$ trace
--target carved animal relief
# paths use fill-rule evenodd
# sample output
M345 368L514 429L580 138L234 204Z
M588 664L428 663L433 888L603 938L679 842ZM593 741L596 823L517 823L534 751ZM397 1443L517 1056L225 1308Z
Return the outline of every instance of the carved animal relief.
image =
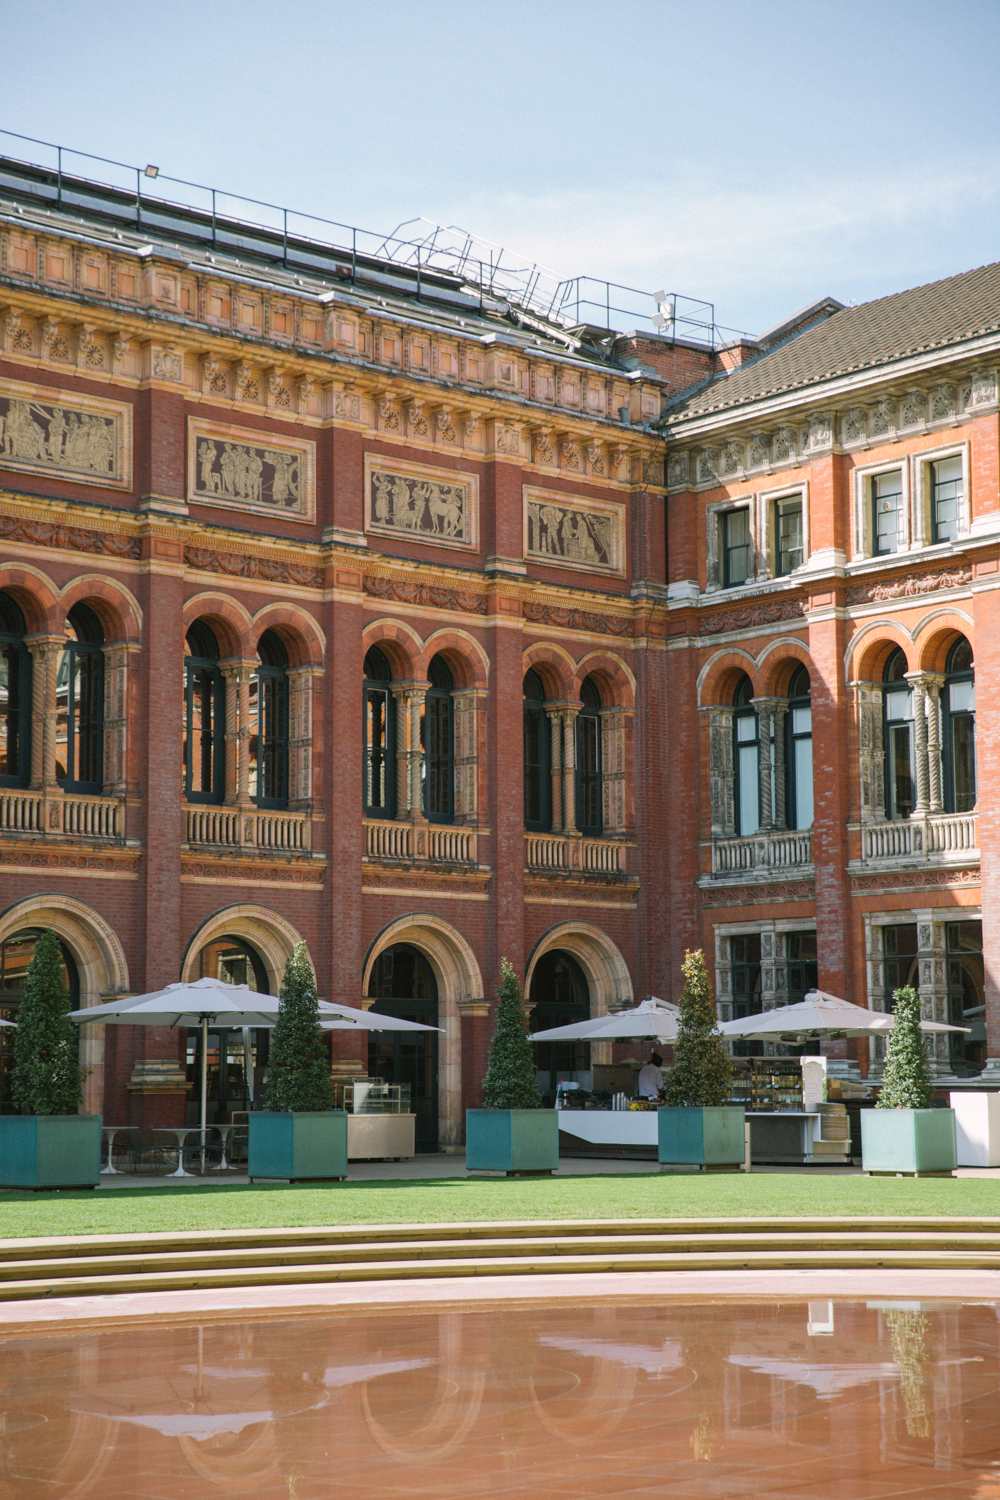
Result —
M525 555L537 560L580 569L619 573L623 572L624 540L623 511L618 507L593 503L568 502L551 492L526 489L524 498L525 510Z
M131 464L131 414L128 406L88 398L66 397L49 389L13 384L0 386L0 466L49 473L75 480L120 488L129 485Z
M211 427L192 419L189 423L188 481L189 499L215 505L268 511L306 520L312 519L315 507L314 444L283 439L263 440L262 435L239 429Z
M371 532L401 536L453 547L473 547L477 541L478 509L477 481L475 476L413 466L403 468L381 459L369 459L366 464L367 528Z

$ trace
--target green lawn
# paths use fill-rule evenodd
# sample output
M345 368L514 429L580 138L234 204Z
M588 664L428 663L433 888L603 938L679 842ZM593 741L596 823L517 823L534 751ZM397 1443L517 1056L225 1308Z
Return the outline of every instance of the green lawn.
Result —
M1000 1216L1000 1182L988 1179L872 1179L868 1177L769 1173L750 1176L652 1173L545 1179L426 1179L301 1186L233 1186L152 1188L37 1194L0 1191L0 1237L210 1229L401 1223L429 1223L515 1219L630 1219L646 1217L949 1215Z

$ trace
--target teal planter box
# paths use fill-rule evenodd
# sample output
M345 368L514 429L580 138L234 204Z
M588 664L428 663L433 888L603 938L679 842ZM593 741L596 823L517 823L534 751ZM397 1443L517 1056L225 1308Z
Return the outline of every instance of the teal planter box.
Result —
M737 1168L743 1165L745 1112L742 1108L723 1106L719 1107L663 1107L658 1110L658 1162L665 1165L690 1165L706 1168Z
M0 1187L38 1189L96 1187L99 1181L101 1164L101 1117L97 1115L0 1115Z
M326 1110L311 1112L253 1112L249 1113L248 1175L251 1182L257 1179L280 1179L289 1181L343 1179L347 1178L347 1115L345 1111Z
M862 1169L870 1173L921 1175L928 1174L952 1174L957 1162L955 1117L952 1109L936 1108L914 1109L872 1109L860 1111L862 1134Z
M559 1167L558 1116L556 1110L536 1109L507 1110L475 1109L466 1112L466 1168L470 1171L486 1171L510 1173L553 1172Z

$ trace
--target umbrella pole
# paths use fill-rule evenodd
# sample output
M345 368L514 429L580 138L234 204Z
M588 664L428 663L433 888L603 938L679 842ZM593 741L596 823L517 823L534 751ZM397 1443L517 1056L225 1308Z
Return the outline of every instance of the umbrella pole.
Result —
M201 1172L204 1176L205 1170L207 1107L207 1055L208 1033L208 1017L203 1015L202 1024L201 1089Z

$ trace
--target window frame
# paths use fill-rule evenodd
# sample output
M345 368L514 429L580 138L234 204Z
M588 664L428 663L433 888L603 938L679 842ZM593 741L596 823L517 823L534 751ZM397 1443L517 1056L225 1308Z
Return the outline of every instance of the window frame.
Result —
M746 493L734 498L711 503L706 509L706 592L714 592L751 585L758 580L760 566L759 535L759 519L756 493ZM748 513L749 544L751 549L751 570L743 584L727 584L724 580L723 539L724 517L733 512L745 509Z
M443 663L451 680L451 687L445 688L431 684L426 691L422 729L423 768L422 809L427 821L439 824L453 823L455 814L455 733L454 680L447 663ZM432 806L430 792L436 780L443 787L445 794L442 807ZM444 724L444 750L432 745L432 737L438 737L442 720Z
M290 686L287 667L259 661L255 674L257 681L257 772L256 805L262 809L287 810L290 800ZM268 776L267 767L275 763L278 769L273 776ZM276 717L277 729L271 727Z
M719 520L719 554L721 587L727 590L744 586L755 578L755 550L751 510L749 506L734 506L720 513ZM730 545L728 538L729 527L738 517L746 519L746 539L736 546ZM741 578L733 578L730 569L730 554L745 550L747 555L747 571Z
M15 630L5 630L0 627L0 651L4 652L13 668L16 691L16 702L13 710L8 710L6 714L14 725L17 753L15 770L11 772L0 771L0 787L22 789L30 785L32 749L32 683L33 661L26 642L27 626L20 608L13 599L8 600L15 610L20 622ZM10 680L8 676L8 693Z
M103 645L71 639L66 644L61 664L66 663L66 773L61 783L64 793L98 795L103 791L103 755L105 662ZM76 773L80 758L81 742L85 738L93 741L90 751L94 756L97 776L80 778ZM85 692L97 703L85 724L84 719L85 698L81 705L80 682L86 678L92 678Z
M896 649L886 660L881 681L884 772L884 808L887 821L906 821L912 816L916 805L916 774L914 713L912 685L903 679L890 683L885 676L889 664L900 650ZM896 733L905 727L907 736L912 805L907 813L899 813L897 791L894 748ZM906 719L889 717L889 699L892 693L902 697L904 690L908 695L909 715Z
M785 715L785 823L788 830L806 832L814 826L815 814L812 706L810 677L808 693L788 697ZM810 787L810 800L813 811L813 817L808 825L800 827L797 820L798 784L795 751L796 745L808 740L810 748L810 771L813 777L813 783ZM810 717L808 733L796 731L794 725L794 711L808 706ZM797 668L788 687L794 686L800 674Z
M552 832L551 737L551 722L545 708L545 688L535 669L528 669L523 682L533 673L538 680L542 693L542 697L528 696L522 682L522 731L523 737L524 825L526 832L543 833ZM534 767L539 815L537 819L532 819L529 813L529 777L530 767ZM537 758L528 757L529 736L534 736L538 751Z
M764 532L762 550L767 560L768 571L773 578L787 578L795 576L808 564L810 556L808 482L804 482L789 486L784 486L779 489L763 492L760 496L762 524ZM780 518L783 506L797 502L800 506L801 524L801 561L790 569L781 570L780 527Z
M931 449L914 455L913 462L915 473L915 544L921 546L952 546L970 533L970 460L969 443L964 441ZM956 521L956 533L954 538L942 539L937 538L934 511L934 492L933 469L936 464L952 458L961 458L961 492L958 498Z
M741 702L737 700L744 686L741 681L733 696L732 724L733 746L733 799L734 833L737 838L754 837L761 829L760 775L761 771L761 743L759 714L751 699ZM744 830L742 826L743 814L741 752L751 750L755 752L756 817L753 829ZM748 722L752 719L754 727L753 739L740 740L740 722ZM747 679L752 694L752 686Z
M363 811L366 818L378 820L394 820L398 811L397 782L397 739L396 700L392 688L391 665L380 647L371 647L365 656L366 667L373 650L378 650L386 661L390 675L386 678L371 678L365 670L362 689L363 747ZM372 784L371 769L376 752L371 748L369 732L369 704L379 700L382 704L383 741L379 753L382 759L382 775L386 798L383 804L373 804L368 795Z
M225 798L225 736L226 686L217 657L197 655L187 651L184 658L184 709L185 719L184 796L187 803L205 805L223 805ZM211 787L208 792L193 790L194 748L194 695L203 682L207 690L212 720L210 762L211 768ZM198 754L201 758L205 735L204 727L199 732Z
M909 551L912 545L913 531L911 509L910 465L905 454L894 459L878 463L859 466L854 470L855 500L854 561L872 561L884 563ZM894 471L900 473L900 516L899 545L893 552L876 552L874 518L875 480Z
M588 703L583 696L583 690L592 679L588 677L581 686L581 706L576 716L574 727L575 745L574 785L575 815L577 831L585 836L602 837L604 832L603 784L603 733L602 702L595 683L593 687L598 699L597 703ZM585 766L585 752L589 743L594 748L590 766ZM594 818L584 817L589 800L593 804Z
M978 800L978 771L976 751L975 658L969 669L951 670L947 666L941 696L942 799L945 812L952 814L961 814L975 811ZM955 749L954 745L955 727L958 722L971 722L972 752L972 799L969 807L956 808L955 763ZM973 693L972 709L953 710L950 705L952 683L970 683ZM957 641L949 652L949 663L954 654Z

